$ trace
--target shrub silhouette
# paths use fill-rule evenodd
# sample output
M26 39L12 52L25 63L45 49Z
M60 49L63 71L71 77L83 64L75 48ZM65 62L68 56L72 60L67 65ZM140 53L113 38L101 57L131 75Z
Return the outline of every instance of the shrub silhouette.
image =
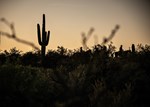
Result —
M20 61L21 55L21 51L16 49L15 47L13 48L11 48L9 52L5 51L6 57L6 62L9 63L16 64L20 64L21 59Z
M22 65L29 66L38 66L39 65L38 62L40 61L39 54L40 53L29 51L31 52L27 52L22 55L21 60Z
M49 50L46 56L46 68L40 67L36 63L39 58L39 54L34 52L28 52L15 58L15 60L22 60L18 62L25 62L25 64L19 63L7 62L7 61L0 65L0 98L2 102L0 106L21 106L54 107L58 107L62 106L69 107L88 107L86 106L95 107L141 107L150 106L149 102L150 94L150 71L149 73L150 65L150 46L148 45L145 46L141 45L137 46L136 55L131 52L131 56L121 56L121 58L112 57L111 55L114 50L113 46L107 46L95 45L92 49L87 51L78 49L71 53L67 49L63 48L59 48L55 51ZM13 53L17 53L21 51L12 50L12 51L0 53L7 59ZM25 65L31 65L29 66L23 66ZM63 49L63 51L59 50ZM36 66L38 67L31 67Z
M115 57L128 57L135 53L135 45L133 43L131 47L132 47L132 50L123 50L122 46L123 47L122 45L121 45L118 52L115 52Z
M4 64L6 61L6 55L4 53L0 53L0 65Z
M49 41L50 31L46 32L45 29L45 14L43 14L43 19L42 30L42 34L41 36L40 26L41 25L37 24L37 32L38 38L38 42L41 46L41 53L42 63L43 67L45 63L45 56L46 46L47 46ZM41 38L42 35L42 40Z

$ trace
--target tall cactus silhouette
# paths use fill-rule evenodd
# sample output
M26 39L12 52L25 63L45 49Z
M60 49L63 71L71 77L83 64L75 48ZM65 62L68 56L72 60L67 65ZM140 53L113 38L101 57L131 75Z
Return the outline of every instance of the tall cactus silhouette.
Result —
M37 32L38 38L38 42L41 46L41 52L42 64L44 65L45 60L45 56L46 46L48 45L49 41L50 31L46 32L45 29L45 14L43 14L43 18L42 31L42 38L41 40L41 35L40 26L41 25L37 24Z

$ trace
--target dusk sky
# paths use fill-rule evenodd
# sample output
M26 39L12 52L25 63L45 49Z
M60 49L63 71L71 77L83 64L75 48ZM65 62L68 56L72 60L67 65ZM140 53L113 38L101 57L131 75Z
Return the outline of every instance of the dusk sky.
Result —
M32 42L40 48L37 39L37 23L42 24L42 14L46 14L46 30L51 32L50 37L49 44L46 49L55 49L59 46L63 46L69 49L76 49L82 46L81 40L81 33L83 32L87 33L91 27L96 28L93 34L87 43L88 46L91 47L94 45L94 35L97 35L98 39L98 43L101 43L104 37L108 37L110 34L112 29L114 29L115 25L118 24L120 25L120 28L112 40L113 44L118 48L122 43L124 49L129 49L129 47L133 43L136 45L141 43L144 44L150 44L150 13L149 8L150 6L148 0L0 0L0 18L5 18L9 21L14 23L16 32L16 36L25 40ZM10 49L14 47L20 50L24 51L28 51L32 50L32 47L17 42L12 39L6 38L8 37L1 36L0 50ZM0 21L0 31L10 32L10 29L4 24Z

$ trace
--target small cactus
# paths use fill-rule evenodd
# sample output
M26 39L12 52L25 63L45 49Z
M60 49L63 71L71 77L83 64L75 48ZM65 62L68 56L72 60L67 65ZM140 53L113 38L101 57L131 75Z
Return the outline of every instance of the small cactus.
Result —
M135 46L136 45L132 44L132 53L135 53Z
M119 52L123 52L123 45L121 45L119 49Z
M49 41L50 31L46 32L45 29L45 14L43 14L43 18L42 31L42 38L41 40L41 35L40 26L41 25L37 24L37 32L38 38L38 42L41 46L41 53L42 59L42 63L44 66L45 56L46 46L48 45Z

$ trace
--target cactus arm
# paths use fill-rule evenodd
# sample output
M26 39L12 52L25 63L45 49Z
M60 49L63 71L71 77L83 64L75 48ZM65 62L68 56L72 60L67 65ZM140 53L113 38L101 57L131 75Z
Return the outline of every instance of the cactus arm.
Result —
M49 42L50 32L50 31L48 31L46 40L46 44L47 46Z
M40 26L41 25L37 24L37 28L38 38L38 42L41 46L42 45L41 38Z

